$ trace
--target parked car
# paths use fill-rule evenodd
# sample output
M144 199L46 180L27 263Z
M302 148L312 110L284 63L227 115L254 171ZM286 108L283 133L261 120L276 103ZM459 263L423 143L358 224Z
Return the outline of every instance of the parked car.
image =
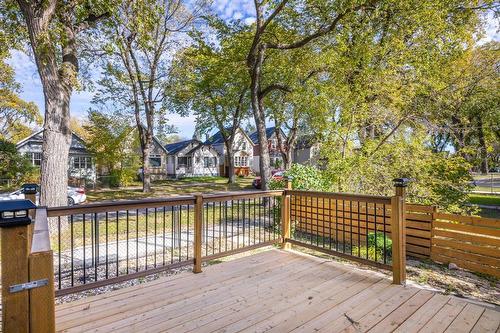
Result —
M68 186L67 189L67 202L68 206L74 206L72 205L80 204L86 201L85 189L83 188L72 187ZM11 193L0 194L0 201L12 200L21 199L25 199L25 195L22 188L16 191ZM36 197L36 204L40 203L39 202L39 192L37 192Z
M282 180L284 176L284 172L286 171L280 170L278 171L273 171L272 174L271 179L278 180ZM252 185L255 189L261 189L261 177L257 177L253 180Z

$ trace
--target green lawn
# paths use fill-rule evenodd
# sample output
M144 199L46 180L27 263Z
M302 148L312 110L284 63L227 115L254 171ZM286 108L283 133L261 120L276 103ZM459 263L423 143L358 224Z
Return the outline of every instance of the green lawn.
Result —
M219 177L190 177L177 180L167 180L157 181L152 183L152 192L147 194L142 192L141 186L133 186L125 188L91 190L87 191L87 202L93 202L115 200L138 199L147 198L164 197L176 195L185 195L195 193L205 193L231 191L238 191L252 189L252 177L243 178L237 177L235 184L227 184L227 178Z
M492 195L474 194L470 194L469 197L472 204L484 205L495 206L500 206L500 196L498 195Z
M469 197L472 204L492 206L500 206L500 196L498 195L475 194L470 194ZM500 218L500 210L497 209L481 208L478 214L482 217L493 218Z

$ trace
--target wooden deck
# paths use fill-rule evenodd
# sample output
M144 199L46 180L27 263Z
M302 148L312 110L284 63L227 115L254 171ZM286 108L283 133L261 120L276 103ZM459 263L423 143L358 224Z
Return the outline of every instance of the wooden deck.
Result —
M251 332L391 332L497 332L500 324L500 313L497 308L479 305L454 297L442 295L412 286L405 287L392 285L390 280L378 274L360 270L341 264L293 252L272 250L208 267L200 274L187 272L135 286L57 306L56 317L58 331L79 332Z

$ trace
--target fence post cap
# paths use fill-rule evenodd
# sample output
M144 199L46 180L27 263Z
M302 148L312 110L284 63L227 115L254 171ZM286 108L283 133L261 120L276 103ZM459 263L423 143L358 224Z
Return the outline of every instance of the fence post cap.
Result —
M409 178L396 178L392 180L394 181L393 182L395 187L407 187L410 180Z
M0 227L8 227L23 226L31 224L31 219L28 213L29 210L37 207L33 202L29 200L24 199L22 200L12 200L6 201L0 208Z
M293 176L285 175L283 177L284 180L289 181L293 180Z

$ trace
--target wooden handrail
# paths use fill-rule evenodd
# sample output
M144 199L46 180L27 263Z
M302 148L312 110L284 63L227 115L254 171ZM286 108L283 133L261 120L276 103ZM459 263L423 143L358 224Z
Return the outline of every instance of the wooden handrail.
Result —
M131 209L144 208L150 208L164 206L188 205L193 205L195 202L195 196L180 196L176 197L134 200L128 200L113 202L93 203L74 206L51 207L47 209L47 217L54 217L75 214L108 212Z
M345 193L325 192L314 191L298 190L286 190L286 195L291 195L307 197L313 197L328 198L333 199L354 201L374 203L389 204L391 203L391 198L387 196L364 195L358 194Z
M277 197L283 195L283 190L271 190L267 191L263 191L241 192L223 193L219 194L209 194L203 195L204 202L217 202L233 200L244 199L250 199L264 197Z

